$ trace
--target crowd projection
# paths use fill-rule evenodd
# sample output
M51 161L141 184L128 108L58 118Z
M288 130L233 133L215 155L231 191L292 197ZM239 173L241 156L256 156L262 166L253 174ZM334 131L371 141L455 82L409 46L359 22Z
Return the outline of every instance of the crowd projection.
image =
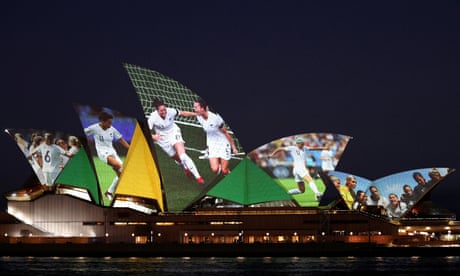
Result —
M347 173L336 171L328 173L329 178L341 195L340 199L347 205L350 210L369 212L386 217L390 219L397 219L403 216L418 217L418 208L413 208L420 200L427 196L432 189L441 182L441 180L453 171L452 169L435 167L436 168L425 168L406 171L383 177L376 180L371 180Z
M77 136L71 135L58 131L54 131L31 129L9 129L5 131L13 138L20 150L31 166L37 178L38 183L44 191L53 191L57 188L55 181L71 159L79 153L82 144Z

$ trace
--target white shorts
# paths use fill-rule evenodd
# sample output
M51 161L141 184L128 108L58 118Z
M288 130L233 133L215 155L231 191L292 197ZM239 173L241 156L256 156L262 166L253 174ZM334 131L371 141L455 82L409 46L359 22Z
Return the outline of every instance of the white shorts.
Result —
M107 164L108 164L108 162L107 160L109 156L113 156L118 162L122 163L122 162L117 153L115 150L116 149L105 149L101 151L98 151L98 156L100 160Z
M156 142L168 156L173 157L176 153L176 149L175 151L174 145L179 142L185 143L182 137L181 131L179 127L175 126L173 130L168 132L169 133L161 134L160 135L161 138L160 141L156 141Z
M304 177L308 174L309 174L306 168L307 167L301 166L296 166L298 167L293 167L293 174L296 182L302 182L304 181Z
M226 142L220 142L209 143L208 146L208 157L211 158L220 158L224 160L230 160L231 158L231 148L230 144L227 140Z

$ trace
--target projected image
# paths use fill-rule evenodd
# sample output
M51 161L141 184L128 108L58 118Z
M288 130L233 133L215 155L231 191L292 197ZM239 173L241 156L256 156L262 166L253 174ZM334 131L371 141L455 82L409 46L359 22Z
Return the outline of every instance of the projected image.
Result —
M366 192L371 184L372 182L368 179L351 174L337 171L329 173L329 176L331 181L339 192L341 199L346 205L350 210L358 210L362 209L362 206L365 206L369 200L369 196Z
M285 137L264 145L249 153L248 156L250 158L270 175L277 180L287 193L291 194L300 206L318 206L320 200L326 188L323 180L320 174L326 175L333 172L350 138L349 136L327 133L311 133Z
M236 166L245 155L236 137L225 120L204 101L188 88L176 81L155 71L127 64L125 66L131 79L142 106L154 146L163 183L167 204L168 211L181 211L188 207L216 184Z
M373 181L342 172L334 171L329 174L330 179L341 195L341 198L346 204L350 210L364 211L383 216L392 219L397 219L408 213L416 215L417 210L412 208L414 205L427 195L432 188L436 185L450 172L450 168L425 168L398 173L383 177Z
M110 205L114 197L117 187L119 179L123 169L123 162L126 156L136 123L135 119L125 116L119 112L107 108L94 106L82 105L75 105L76 110L79 115L88 143L89 148L97 175L101 191L103 192L104 197L103 201L106 206Z
M422 169L412 170L390 175L373 181L373 186L370 187L369 192L374 194L377 189L384 200L380 204L385 206L387 216L392 219L399 218L409 212L416 212L416 210L411 210L412 207L426 195L430 192L432 188L438 184L449 172L449 168L426 168Z
M52 131L29 129L25 130L13 129L8 129L7 132L15 141L21 151L30 164L43 190L48 191L54 191L56 187L55 181L67 164L70 159L77 154L81 146L79 139L75 136L66 134L58 131Z

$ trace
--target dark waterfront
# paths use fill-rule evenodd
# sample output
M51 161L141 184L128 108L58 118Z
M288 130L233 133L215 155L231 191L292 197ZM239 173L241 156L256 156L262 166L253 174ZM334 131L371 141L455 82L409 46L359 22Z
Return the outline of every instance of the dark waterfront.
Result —
M460 270L460 256L422 257L414 256L412 257L165 257L122 257L118 258L106 257L0 257L0 269L3 275L117 275L121 274L138 275L176 275L180 274L195 275L322 275L333 273L349 274L359 272L384 273L390 275L422 275L454 272Z

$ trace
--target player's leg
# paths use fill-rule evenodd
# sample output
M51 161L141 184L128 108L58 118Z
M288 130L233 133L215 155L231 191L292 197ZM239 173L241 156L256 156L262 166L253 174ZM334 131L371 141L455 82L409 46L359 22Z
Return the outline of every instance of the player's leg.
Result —
M221 170L220 167L220 165L219 158L213 157L211 158L209 158L209 163L211 171L215 174L219 174Z
M226 175L230 173L229 166L229 160L222 159L220 160L221 170L223 175Z
M314 181L308 172L304 175L303 179L308 182L309 186L314 193L316 197L317 201L318 200L321 198L322 194L318 189L315 182Z
M297 182L299 191L302 193L306 192L305 191L305 184L302 180L301 182Z
M296 182L297 184L297 188L295 188L288 190L288 194L294 195L299 194L301 194L305 192L305 185L303 181Z
M51 172L43 172L44 176L45 184L43 185L42 186L45 191L49 191L51 190L52 182L52 177Z
M180 160L184 167L186 167L193 175L199 184L204 184L204 182L195 164L191 158L186 154L184 144L183 142L177 142L174 146L175 149Z
M107 158L107 164L111 166L117 175L119 177L121 173L123 164L122 163L120 159L113 155L109 155Z
M112 200L115 193L116 188L117 188L119 177L121 174L122 169L122 165L123 165L121 161L118 157L113 155L109 155L107 158L107 164L111 166L115 172L116 174L115 178L113 179L111 184L107 190L104 194L111 200Z
M216 143L212 148L212 152L214 153L210 153L210 156L218 157L220 166L221 174L226 175L230 173L229 164L230 159L231 161L231 148L230 144L227 142L225 143Z
M190 170L188 168L185 163L182 162L177 153L174 153L171 157L179 167L180 165L184 170L184 171L187 176L191 176L192 174Z

